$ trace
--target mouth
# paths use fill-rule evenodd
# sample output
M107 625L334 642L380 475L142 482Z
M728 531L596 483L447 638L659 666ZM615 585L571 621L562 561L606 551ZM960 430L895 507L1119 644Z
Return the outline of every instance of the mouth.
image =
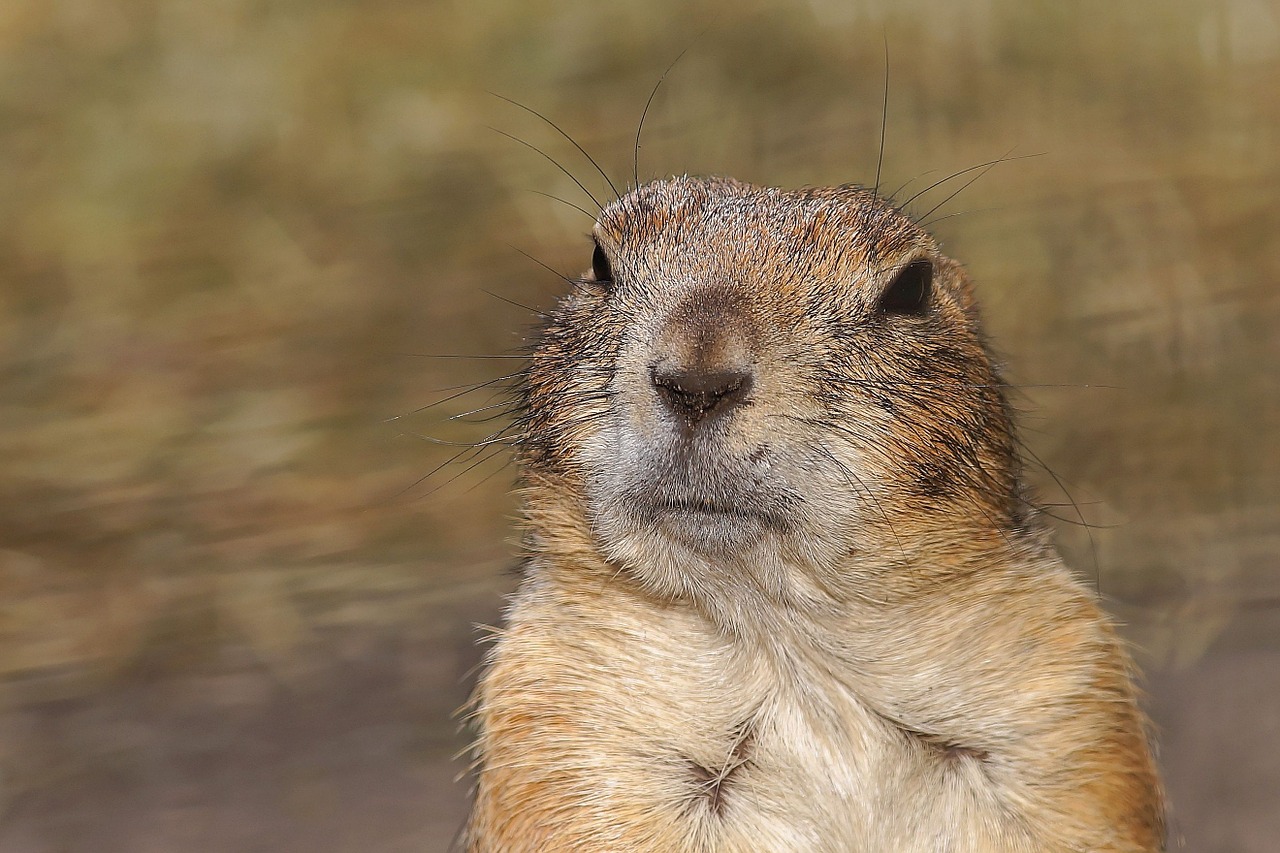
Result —
M715 501L708 498L685 499L675 498L657 499L654 507L656 514L661 515L669 514L718 517L740 517L752 515L738 507L730 504Z
M763 493L736 500L721 496L647 496L636 501L633 506L646 508L642 511L650 523L673 532L686 534L696 532L699 541L705 541L708 534L718 533L730 539L768 530L787 531L793 526L787 500Z
M719 554L770 538L793 534L805 514L801 494L781 476L765 448L744 456L728 454L723 448L705 443L642 446L622 457L623 464L597 480L601 521L612 536L657 536L700 553Z

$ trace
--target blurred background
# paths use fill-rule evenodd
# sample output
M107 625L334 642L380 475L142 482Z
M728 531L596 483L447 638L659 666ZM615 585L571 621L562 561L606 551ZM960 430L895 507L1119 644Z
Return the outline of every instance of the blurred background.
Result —
M640 178L707 172L785 186L875 181L887 41L890 69L882 186L904 199L947 175L1002 156L1040 155L999 165L952 199L973 171L911 203L978 280L991 332L1010 366L1038 483L1070 562L1099 587L1139 650L1173 804L1174 849L1270 852L1280 837L1280 566L1280 13L1273 0L950 0L642 3L220 0L8 0L0 5L0 851L445 851L465 816L459 718L479 654L477 624L494 624L513 581L511 470L501 445L476 454L434 442L477 442L503 425L449 418L496 403L514 360L434 357L509 355L564 283L524 254L570 276L588 267L591 201L563 172L507 133L543 150L604 201L605 181L556 131L490 91L543 112L586 148L620 185L631 181L636 128L654 83L683 50L650 107L638 160Z

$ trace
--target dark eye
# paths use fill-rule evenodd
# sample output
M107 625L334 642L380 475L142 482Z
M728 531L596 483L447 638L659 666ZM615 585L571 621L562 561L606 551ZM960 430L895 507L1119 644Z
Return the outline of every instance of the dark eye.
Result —
M927 260L918 260L909 264L899 272L883 293L877 305L878 313L923 317L927 311L930 298L933 268L932 263Z
M598 243L594 247L592 259L592 271L594 282L599 284L608 285L613 283L613 273L611 265L606 255Z

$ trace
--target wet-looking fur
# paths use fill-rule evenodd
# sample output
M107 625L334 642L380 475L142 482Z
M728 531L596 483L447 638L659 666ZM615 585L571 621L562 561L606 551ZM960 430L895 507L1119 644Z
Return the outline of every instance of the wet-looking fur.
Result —
M466 843L476 853L531 851L1153 851L1163 844L1161 796L1126 656L1092 594L1062 566L1023 488L1014 431L1000 376L985 344L969 278L919 226L867 189L852 186L794 191L688 177L644 185L605 208L595 225L593 269L551 313L524 376L520 455L528 567L475 695L477 791Z

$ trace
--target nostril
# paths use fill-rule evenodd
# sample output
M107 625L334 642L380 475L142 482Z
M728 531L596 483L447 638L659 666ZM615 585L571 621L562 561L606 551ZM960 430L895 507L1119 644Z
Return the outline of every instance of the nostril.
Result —
M651 370L651 380L658 395L668 409L694 425L710 414L728 410L745 402L753 384L752 374L746 370L713 370L655 366Z

